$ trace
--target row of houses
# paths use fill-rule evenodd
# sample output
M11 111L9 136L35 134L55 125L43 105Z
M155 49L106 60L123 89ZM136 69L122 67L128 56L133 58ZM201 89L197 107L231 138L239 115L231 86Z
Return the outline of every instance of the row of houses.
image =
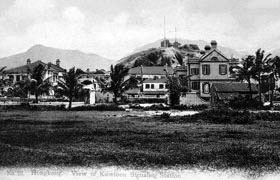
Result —
M143 88L133 89L126 92L127 97L132 100L143 99L147 98L160 99L168 99L168 92L166 75L180 77L188 77L188 85L191 89L191 91L187 93L182 94L180 101L182 105L183 104L191 105L192 104L204 104L209 102L211 97L211 88L213 84L230 84L235 83L235 78L233 74L231 74L229 70L231 66L235 66L239 63L238 59L230 58L226 57L218 48L216 41L211 41L210 45L205 46L204 51L199 50L198 46L194 46L197 48L188 48L184 47L187 51L180 51L185 53L182 65L173 67L157 66L143 67L139 67L131 68L126 79L133 76L133 77L142 78L143 80Z
M125 77L125 81L131 77L141 78L141 85L137 88L127 90L124 94L127 100L132 102L144 100L142 101L154 100L150 102L163 102L168 103L169 98L167 76L184 77L188 77L188 87L190 87L190 91L186 93L182 93L180 100L181 104L191 105L196 104L206 104L210 102L210 100L217 103L218 99L225 98L225 93L230 94L229 92L220 92L219 89L228 89L231 93L231 95L240 91L245 92L247 88L244 87L247 85L237 85L234 77L229 70L231 66L235 66L239 63L238 59L230 58L226 57L219 49L216 41L211 41L210 45L206 45L204 50L200 50L197 45L188 45L180 46L176 44L177 49L179 47L184 56L183 57L183 64L169 67L165 66L142 66L129 69L128 75ZM6 77L13 83L21 81L30 76L30 72L37 66L40 64L44 66L45 70L44 79L48 78L53 85L57 85L58 80L63 78L63 76L66 72L65 68L60 67L60 61L58 58L53 64L52 62L46 63L39 61L31 62L31 60L27 58L26 65L6 70ZM100 69L102 70L91 71L88 69L81 75L79 79L81 83L88 81L89 83L85 83L84 88L89 90L90 94L90 104L93 104L97 102L112 102L113 95L109 93L103 93L100 84L96 79L97 78L105 79L109 81L110 77L110 72Z

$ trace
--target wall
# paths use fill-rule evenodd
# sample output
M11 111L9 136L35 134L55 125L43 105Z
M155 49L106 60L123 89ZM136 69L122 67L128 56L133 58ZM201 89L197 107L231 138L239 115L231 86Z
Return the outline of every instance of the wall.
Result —
M189 106L192 105L196 105L209 104L209 103L200 98L197 93L186 93L185 95L181 95L180 98L180 105L185 105Z
M168 91L168 89L166 89L166 83L143 83L143 91ZM163 84L163 86L165 88L161 89L159 88L160 84ZM146 84L150 84L150 88L148 89L146 88ZM154 84L154 89L151 89L151 84Z

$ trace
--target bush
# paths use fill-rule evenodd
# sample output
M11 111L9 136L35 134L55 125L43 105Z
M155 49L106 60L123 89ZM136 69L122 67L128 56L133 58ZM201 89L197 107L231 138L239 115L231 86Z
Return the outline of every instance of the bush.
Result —
M153 105L149 107L144 107L143 110L147 111L151 110L149 111L163 110L170 110L171 108L167 106L165 106L161 104L157 105Z
M99 104L101 105L89 106L83 106L75 107L71 108L71 111L93 111L91 110L100 111L124 111L125 109L118 106L114 104L109 104L111 105L105 104Z
M66 110L65 106L64 104L60 105L53 106L51 105L31 105L28 103L22 103L19 105L5 105L0 107L1 110L23 110L40 111L62 111Z
M211 123L222 124L251 124L256 120L256 116L255 114L245 110L246 111L241 111L226 109L213 109L211 110L206 110L202 112L193 115L189 115L181 117L176 117L168 119L167 121L172 122L177 122L181 123L190 122L196 122L203 121Z
M261 101L260 103L259 101L255 99L251 99L242 97L237 97L235 98L230 101L229 100L228 106L234 109L262 109L264 108Z
M160 117L165 119L169 119L171 114L169 113L164 112L164 113L161 114Z
M165 103L168 101L165 99L155 99L157 98L153 99L145 98L147 99L142 98L140 99L134 98L136 99L128 99L124 101L127 103L140 103L138 104L145 103Z
M181 110L204 110L210 107L208 106L210 105L204 104L200 104L202 105L189 105L191 106L184 105L180 105L172 107L172 109Z

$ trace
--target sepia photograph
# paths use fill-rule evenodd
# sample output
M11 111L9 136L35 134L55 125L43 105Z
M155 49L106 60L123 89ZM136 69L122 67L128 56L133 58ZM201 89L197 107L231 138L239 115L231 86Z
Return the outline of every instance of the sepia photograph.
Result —
M280 178L280 0L0 0L0 180L45 179L59 180L70 179L105 180L109 179L142 180L162 179L167 180L276 180Z

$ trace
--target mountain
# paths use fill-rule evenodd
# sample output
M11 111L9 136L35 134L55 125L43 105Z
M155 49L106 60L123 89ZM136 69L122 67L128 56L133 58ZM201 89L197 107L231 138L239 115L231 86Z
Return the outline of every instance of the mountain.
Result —
M61 63L60 62L60 66L66 69L68 69L75 66L76 67L85 70L88 68L91 70L100 69L104 69L108 70L110 66L113 62L112 60L99 56L100 55L90 53L90 54L86 53L76 50L71 50L59 49L45 46L41 45L35 45L29 49L25 52L10 56L2 58L0 58L0 62L1 66L7 66L7 68L13 68L18 66L25 65L27 59L31 59L31 62L38 61L36 60L41 60L46 63L50 62L55 63L56 59L60 59Z
M119 64L122 64L130 68L136 66L162 66L168 64L169 66L172 65L178 65L183 63L183 56L181 55L182 51L177 49L173 47L163 48L159 47L161 48L153 48L135 53L129 56L125 57L118 61Z
M280 49L276 49L270 52L272 54L272 58L274 56L280 56Z
M222 46L219 45L219 41L218 44L218 49L225 55L230 58L230 57L239 58L243 57L248 54L247 52L243 51L237 51L231 48ZM209 45L210 43L203 40L193 40L181 39L177 39L177 42L181 43L181 45L186 44L194 44L198 45L198 47L202 50L204 50L205 45ZM140 51L146 50L152 48L157 48L161 45L160 44L163 39L160 39L156 41L142 46L137 48L136 48L132 54L133 54ZM172 44L174 41L174 39L169 39L169 40Z
M182 45L178 49L173 47L165 48L161 48L160 45L163 39L161 39L154 42L147 44L135 49L133 53L119 60L118 59L118 63L124 64L125 66L130 67L141 65L145 66L156 65L156 66L164 64L168 64L172 63L172 65L179 65L182 57L178 56L180 55L185 56L191 52L194 53L190 53L197 57L201 56L200 50L204 50L205 45L210 45L210 42L208 43L202 40L196 40L176 39ZM246 51L239 52L231 48L221 46L220 47L218 43L218 48L226 57L230 58L234 57L239 59L243 57L248 54ZM174 43L174 39L169 39L170 43ZM186 44L189 46L182 46Z

